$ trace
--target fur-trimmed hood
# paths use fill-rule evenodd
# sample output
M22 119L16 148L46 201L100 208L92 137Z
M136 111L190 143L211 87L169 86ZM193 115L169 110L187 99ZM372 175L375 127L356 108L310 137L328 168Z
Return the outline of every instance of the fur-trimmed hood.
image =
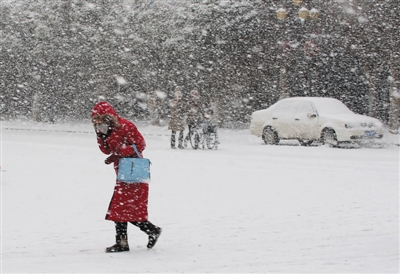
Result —
M100 122L109 121L116 127L120 127L119 116L113 107L107 102L102 101L102 102L97 103L94 107L91 115L93 124L96 124Z
M93 108L91 117L92 116L93 117L97 115L103 115L108 114L118 117L118 115L113 107L107 102L102 101L102 102L97 103Z

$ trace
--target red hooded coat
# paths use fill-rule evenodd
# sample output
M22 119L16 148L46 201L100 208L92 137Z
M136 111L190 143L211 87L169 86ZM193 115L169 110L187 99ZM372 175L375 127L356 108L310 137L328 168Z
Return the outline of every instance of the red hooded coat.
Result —
M148 183L124 183L117 180L114 191L105 219L117 222L142 222L148 220ZM104 154L113 154L122 157L138 157L131 144L135 144L141 155L146 145L144 138L133 123L119 116L111 105L106 102L100 102L94 106L92 113L92 117L98 115L103 115L107 114L115 117L119 123L119 127L114 126L110 135L106 139L96 138L100 149ZM115 172L118 173L118 158L114 163Z

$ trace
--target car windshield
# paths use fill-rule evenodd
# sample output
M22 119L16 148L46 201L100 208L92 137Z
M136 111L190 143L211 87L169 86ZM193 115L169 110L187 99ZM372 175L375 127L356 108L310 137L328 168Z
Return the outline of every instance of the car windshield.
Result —
M341 102L337 100L333 99L321 99L323 100L318 100L314 102L315 107L317 111L320 115L339 114L353 114L353 112L345 105Z

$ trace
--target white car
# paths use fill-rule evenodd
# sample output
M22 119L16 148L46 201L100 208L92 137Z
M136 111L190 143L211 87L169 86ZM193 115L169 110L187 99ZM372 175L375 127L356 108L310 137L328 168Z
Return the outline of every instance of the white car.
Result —
M262 138L266 144L274 145L279 143L280 140L291 139L298 139L301 145L308 146L314 141L318 141L333 147L337 146L341 143L361 143L361 141L379 139L383 137L383 125L378 119L354 113L350 109L337 99L330 98L308 97L294 97L281 100L266 109L253 112L251 118L251 123L250 127L251 133Z

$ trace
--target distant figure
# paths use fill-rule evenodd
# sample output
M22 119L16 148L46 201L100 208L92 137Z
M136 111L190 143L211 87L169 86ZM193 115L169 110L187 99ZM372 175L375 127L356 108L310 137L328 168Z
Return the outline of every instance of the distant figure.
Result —
M150 114L151 124L152 125L156 126L160 126L161 125L159 109L160 107L160 100L155 93L153 93L149 96L148 101L148 109Z
M152 249L161 233L162 229L148 221L148 183L124 183L117 180L114 191L106 216L106 220L110 220L115 222L116 234L116 244L106 248L106 252L120 252L129 251L127 235L127 223L129 222L139 228L148 235L148 241L147 248ZM146 146L145 140L134 124L126 119L119 117L113 107L108 102L100 102L94 106L92 113L92 122L94 126L97 137L97 141L100 149L103 153L109 155L105 160L106 165L113 163L115 171L118 175L118 169L119 159L123 157L132 157L137 158L142 156L137 154L132 146L134 143L140 155Z
M200 96L199 92L197 90L193 90L190 92L190 96L188 104L186 108L187 114L187 123L189 131L185 139L185 143L190 140L190 137L192 133L192 128L198 124L199 123L200 123L203 118L203 107Z
M210 107L211 108L207 108L204 112L203 128L203 132L211 133L215 133L215 148L217 148L220 143L218 134L217 129L217 125L213 123L214 114L214 110Z
M190 97L186 108L187 116L187 123L189 131L185 139L185 146L187 146L187 142L189 141L191 136L193 132L193 128L203 122L205 116L205 112L208 108L208 107L201 99L199 92L196 90L192 90L190 93Z
M170 130L172 130L171 139L171 148L174 149L176 148L176 135L177 131L179 131L179 135L178 139L179 141L178 148L182 149L184 148L183 144L185 124L185 107L183 104L181 91L177 90L175 93L175 99L171 102L170 109L170 118L168 128Z

